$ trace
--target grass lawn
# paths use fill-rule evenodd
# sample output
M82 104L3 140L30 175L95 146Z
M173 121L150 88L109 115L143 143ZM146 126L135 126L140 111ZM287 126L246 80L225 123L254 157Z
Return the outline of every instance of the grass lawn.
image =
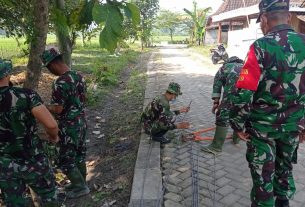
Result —
M199 53L205 55L203 56L209 57L210 55L210 49L214 48L217 46L209 45L207 46L191 46L195 51Z
M120 74L123 70L131 64L135 64L140 54L146 51L141 51L140 45L136 43L128 46L128 48L122 48L113 55L104 49L100 48L98 38L93 38L84 48L80 37L78 38L72 54L72 65L73 69L83 72L86 76L89 87L89 92L88 96L89 100L89 104L95 104L100 98L102 92L109 89L118 83ZM2 36L0 39L0 58L10 59L13 61L13 65L16 66L26 65L28 61L28 55L26 55L27 46L23 37L17 40L13 38L7 38ZM49 46L56 45L56 35L48 35L47 44Z
M171 37L169 35L167 36L154 36L152 37L153 41L153 42L157 42L158 43L164 41L171 41ZM180 41L184 40L189 39L189 36L173 36L173 40L176 41Z

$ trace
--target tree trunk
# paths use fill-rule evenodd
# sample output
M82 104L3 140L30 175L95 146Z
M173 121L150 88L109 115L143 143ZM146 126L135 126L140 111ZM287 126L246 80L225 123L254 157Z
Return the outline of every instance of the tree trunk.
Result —
M29 59L27 67L26 79L24 84L24 88L36 89L38 87L39 79L41 75L41 65L42 65L41 61L40 56L43 52L45 48L47 36L48 28L48 11L49 1L47 0L34 0L34 13L33 11L34 19L34 29L31 40L30 45L30 50Z
M63 29L55 28L56 32L56 35L59 47L60 52L63 53L63 56L62 56L65 63L70 67L71 67L71 65L72 43L70 39L69 34L65 34L62 30ZM65 4L65 0L56 0L56 5L57 9L62 10L62 12L64 12Z
M173 43L173 30L170 29L171 42Z

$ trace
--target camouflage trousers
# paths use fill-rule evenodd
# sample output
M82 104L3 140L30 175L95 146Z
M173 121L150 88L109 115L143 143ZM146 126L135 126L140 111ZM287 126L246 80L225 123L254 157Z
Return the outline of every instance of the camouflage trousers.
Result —
M1 197L4 201L7 207L26 207L30 206L30 200L26 197L26 193L27 185L39 196L44 204L49 203L55 203L57 199L57 195L55 185L55 178L46 155L40 154L29 160L15 159L7 155L0 155L0 188L2 193Z
M60 140L58 144L59 151L58 160L58 164L61 169L65 174L67 173L76 166L80 163L85 162L86 154L86 139L87 125L85 120L79 120L79 122L75 124L76 123L65 123L65 125L60 124L60 130L59 134Z
M278 133L278 134L269 136L267 139L258 138L251 136L251 141L247 143L247 151L246 156L252 176L253 186L251 193L251 200L252 204L251 207L274 207L274 197L278 197L280 199L290 199L294 194L296 190L292 172L293 167L292 163L295 151L298 145L298 133Z
M168 132L169 130L163 128L165 127L161 127L159 123L157 122L151 125L144 123L143 128L146 134L150 135L151 136L162 136Z
M228 127L229 125L229 117L231 106L230 104L224 101L223 103L222 101L218 108L216 112L216 124L217 126Z

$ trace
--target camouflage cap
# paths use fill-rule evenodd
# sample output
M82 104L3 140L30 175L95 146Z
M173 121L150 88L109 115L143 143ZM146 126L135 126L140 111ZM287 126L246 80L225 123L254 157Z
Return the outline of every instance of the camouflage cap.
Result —
M291 0L261 0L260 4L259 5L259 10L260 12L257 21L257 23L260 22L260 18L263 13L268 12L274 11L285 10L289 11L289 1Z
M40 57L43 63L43 66L47 67L48 64L52 62L55 58L62 56L62 54L60 54L55 48L51 48L49 49L44 51Z
M11 73L12 69L12 64L11 60L7 60L3 59L0 58L0 79L1 79L7 76Z
M181 88L179 84L174 82L171 82L168 87L167 92L174 94L178 96L178 95L182 95Z

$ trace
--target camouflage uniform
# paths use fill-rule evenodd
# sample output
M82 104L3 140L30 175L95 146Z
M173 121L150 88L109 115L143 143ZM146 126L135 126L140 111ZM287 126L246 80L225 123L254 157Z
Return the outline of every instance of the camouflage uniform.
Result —
M0 87L0 186L5 204L9 207L14 206L29 206L29 200L25 198L26 185L29 185L41 198L44 204L45 203L55 202L57 198L55 187L55 178L46 155L43 150L42 141L37 134L37 126L36 121L30 110L42 104L41 99L38 94L31 90L13 87L7 86L9 87Z
M161 95L154 98L152 102L148 104L144 111L142 115L142 120L144 129L147 134L154 136L163 136L168 130L172 130L176 128L175 123L174 125L175 120L175 116L173 115L178 115L180 111L173 111L175 112L170 111L170 107L169 102L166 98L165 95Z
M229 124L229 114L231 106L230 96L231 97L236 92L235 85L240 73L240 71L243 65L242 64L243 61L239 59L236 57L231 57L227 62L223 64L223 65L218 71L215 76L213 86L212 99L221 99L221 102L216 113L216 125L219 126L227 127ZM221 92L222 94L222 98L221 98ZM222 89L223 89L223 93L222 93Z
M304 129L305 79L305 36L297 33L288 25L278 25L271 30L266 36L256 41L251 45L247 58L236 86L239 91L233 99L234 108L230 118L232 128L236 131L243 131L244 126L250 137L251 141L247 143L247 152L246 156L248 161L253 181L253 186L251 194L252 207L261 206L268 207L274 206L274 195L279 199L288 200L293 196L296 190L292 173L292 164L293 154L298 144L298 134Z
M59 144L60 149L59 152L59 164L62 170L66 173L71 169L75 167L79 163L84 163L86 154L86 144L85 140L87 127L84 109L85 109L85 100L86 86L84 78L81 75L74 71L68 71L60 76L53 84L52 88L53 90L52 95L51 104L58 105L62 105L63 109L62 113L58 115L59 127L60 130L59 135L60 139Z

